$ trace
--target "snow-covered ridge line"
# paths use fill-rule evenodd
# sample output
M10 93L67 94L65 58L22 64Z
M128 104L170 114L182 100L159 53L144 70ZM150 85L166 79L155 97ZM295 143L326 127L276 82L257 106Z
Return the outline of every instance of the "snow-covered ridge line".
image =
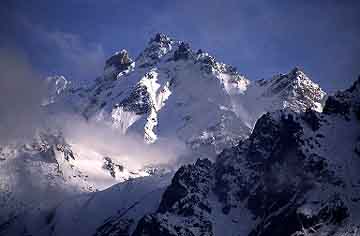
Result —
M12 156L7 154L6 160L0 159L0 165L17 169L29 165L33 172L45 173L41 183L51 180L50 186L79 188L82 192L79 197L70 197L59 205L38 209L34 205L11 224L10 230L22 235L18 230L17 223L34 235L65 235L69 234L105 236L111 234L144 235L148 229L167 230L171 236L181 235L178 230L195 236L207 231L211 235L227 235L254 232L264 235L278 223L276 217L289 210L298 212L301 217L310 216L317 220L328 220L332 218L318 216L328 206L331 214L343 213L342 201L321 198L326 207L318 207L309 196L310 202L293 209L291 203L299 204L297 197L287 185L303 187L301 180L319 185L331 186L330 195L334 198L336 190L346 191L345 198L353 198L359 190L349 193L349 186L356 183L347 177L352 176L357 180L351 159L360 149L360 145L356 138L358 127L355 118L359 83L347 91L327 100L323 113L317 113L322 111L326 93L302 71L298 67L285 74L277 75L267 80L253 81L246 78L233 67L217 61L214 57L203 51L194 51L187 43L174 40L163 34L157 34L137 58L133 60L125 49L117 52L105 62L104 73L92 83L82 87L67 86L62 90L56 90L53 102L43 107L55 114L65 108L84 118L83 130L91 129L81 137L69 139L65 135L62 145L50 144L43 150L28 149L25 160L27 164L10 162ZM175 157L173 153L178 154L168 140L184 145L188 149ZM96 148L93 142L83 142L90 138L98 139L107 144L114 144L109 150L107 145ZM348 140L342 149L335 149L337 133L341 133L341 140ZM105 135L94 132L88 125L107 127ZM155 156L153 160L137 159L136 150L145 148L142 157ZM142 137L136 146L122 138L134 136ZM284 204L271 202L272 194L288 201ZM148 148L165 143L154 155ZM189 163L180 169L173 179L171 169ZM339 179L346 179L346 186L336 185ZM273 193L267 186L280 187L278 192ZM268 185L260 185L268 181L267 177L275 182ZM282 148L280 153L273 150L274 146ZM56 162L48 162L55 159L62 165L58 168ZM287 178L292 174L300 174L294 178ZM347 218L340 214L340 222ZM346 161L340 160L341 156L346 156ZM342 129L352 130L343 134ZM346 206L352 206L357 207L356 202ZM290 195L281 195L289 190ZM320 192L322 197L328 192ZM332 207L339 203L340 208ZM82 193L100 190L94 193ZM345 168L336 169L337 165Z
M247 79L233 67L217 61L214 57L201 50L195 52L187 43L174 40L164 34L158 33L152 38L147 46L135 60L131 59L126 50L122 50L108 59L106 63L103 76L97 79L94 84L86 88L75 90L70 97L70 106L74 106L76 110L81 112L87 119L98 120L113 123L114 127L120 127L124 133L133 132L143 134L145 143L154 143L159 138L169 136L175 136L187 142L201 136L210 127L222 125L229 136L240 136L231 134L229 125L224 124L230 119L242 127L241 136L248 135L258 117L265 112L278 109L289 108L297 112L312 109L320 111L326 95L317 84L313 83L303 72L296 68L286 75L281 75L266 81L255 82ZM216 116L211 120L200 122L201 114L212 114ZM127 114L129 122L124 120L122 114Z

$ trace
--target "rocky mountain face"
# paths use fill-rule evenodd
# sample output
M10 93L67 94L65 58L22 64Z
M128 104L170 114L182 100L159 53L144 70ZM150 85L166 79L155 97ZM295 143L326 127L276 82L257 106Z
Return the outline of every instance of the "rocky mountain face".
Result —
M133 235L262 235L357 235L360 225L359 210L360 179L358 173L360 162L358 151L358 146L360 131L359 109L360 79L349 89L328 98L322 114L311 110L298 114L287 110L264 114L257 122L249 138L240 142L238 146L223 151L214 163L205 159L179 169L172 180L171 184L165 191L158 209L155 213L144 216L138 223Z
M166 235L170 236L241 235L257 236L278 235L357 235L360 225L360 180L358 173L360 162L360 79L349 89L328 97L323 90L298 68L265 80L249 80L233 67L220 62L202 50L195 50L187 43L174 40L163 34L156 34L135 60L123 49L105 61L104 73L92 83L85 86L76 86L61 76L47 78L51 97L41 105L53 115L66 111L74 112L91 124L99 124L121 132L121 137L142 136L141 145L151 147L170 139L183 144L190 150L176 160L183 166L174 172L156 165L131 165L132 156L113 156L112 149L95 152L91 144L68 138L61 132L43 132L34 139L34 144L0 147L0 188L1 192L0 235L35 235L39 236L58 235L102 236L119 235ZM30 198L23 197L26 192L25 185L37 192ZM110 142L120 136L109 135L98 137ZM43 203L45 194L53 196L49 202ZM116 143L119 148L136 148ZM40 183L34 189L32 183Z

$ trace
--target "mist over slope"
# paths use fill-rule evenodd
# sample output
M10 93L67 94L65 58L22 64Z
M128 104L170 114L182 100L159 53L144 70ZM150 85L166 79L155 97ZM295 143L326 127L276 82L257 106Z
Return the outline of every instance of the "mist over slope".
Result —
M161 231L167 235L228 235L239 232L251 235L274 235L278 232L278 220L297 216L294 211L323 209L322 203L331 205L323 196L328 193L335 198L337 192L345 192L339 198L347 209L357 209L356 201L343 200L357 194L354 184L358 164L355 159L358 143L358 82L350 89L326 100L326 93L302 71L296 67L285 74L275 75L266 80L249 80L233 67L220 62L202 50L195 50L187 43L175 40L163 34L156 34L137 58L132 59L125 49L117 52L105 62L104 73L86 86L79 86L62 76L51 76L38 85L22 81L29 73L19 74L18 84L11 94L20 94L23 88L38 87L34 94L24 93L25 103L26 109L15 109L22 101L14 100L14 112L10 109L5 113L13 116L0 128L25 126L26 135L2 137L6 142L1 142L0 156L1 195L0 233L11 235L66 235L74 233L78 235L159 235ZM312 223L333 223L332 218L314 213L307 226L312 227ZM285 235L292 235L301 229L297 221L290 221L291 228L280 231ZM338 134L344 128L352 131L340 138L347 144L337 148ZM355 212L340 218L339 224L348 219L357 224ZM26 127L25 117L33 117ZM14 76L10 72L1 76L7 78ZM305 203L317 205L307 209ZM295 167L301 166L300 170L291 173ZM346 155L346 163L338 157ZM324 185L327 189L318 189L317 185ZM304 194L314 194L314 200ZM221 225L231 225L226 231ZM320 206L312 202L321 201Z
M207 149L206 155L219 153L223 148L231 146L240 139L248 136L258 117L267 111L288 108L298 112L310 109L321 111L326 95L317 84L313 83L300 69L295 68L287 74L274 75L270 80L250 81L233 67L217 61L214 57L201 50L195 51L187 43L174 40L163 34L156 34L136 59L132 59L124 49L116 53L106 61L103 75L97 78L94 83L86 87L69 88L53 105L71 108L88 120L104 123L119 130L125 134L133 133L143 136L145 143L155 143L160 139L176 138L188 145L198 156L202 156L202 149Z

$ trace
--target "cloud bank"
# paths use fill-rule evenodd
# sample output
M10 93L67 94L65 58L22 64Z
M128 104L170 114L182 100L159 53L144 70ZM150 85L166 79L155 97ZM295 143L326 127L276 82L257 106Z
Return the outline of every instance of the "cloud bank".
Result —
M0 143L19 142L32 138L36 130L41 124L43 121L44 115L40 105L42 100L47 92L44 83L41 81L28 62L26 58L21 52L7 48L0 48L0 92L1 96L0 103Z

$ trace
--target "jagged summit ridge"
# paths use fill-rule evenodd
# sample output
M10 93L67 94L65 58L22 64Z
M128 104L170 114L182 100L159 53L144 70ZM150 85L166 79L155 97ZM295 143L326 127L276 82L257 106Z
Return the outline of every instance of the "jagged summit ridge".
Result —
M214 146L215 152L219 152L225 147L237 142L238 138L248 136L256 120L265 112L280 109L289 108L297 112L309 109L321 110L322 102L326 94L300 70L296 69L285 75L280 75L268 80L260 82L253 82L237 71L235 67L218 61L212 56L202 50L194 51L188 43L172 39L164 34L158 33L151 39L146 47L135 60L131 59L126 50L122 50L111 57L106 61L103 79L98 80L90 87L77 90L73 95L75 110L80 111L87 119L101 121L120 129L124 134L134 132L142 134L146 143L155 143L159 138L171 136L177 138L196 149L205 146ZM213 114L209 118L203 114Z
M172 47L175 42L163 33L158 33L150 40L148 45L144 50L137 58L136 61L139 67L144 67L151 66L157 63L160 59L162 57L170 51L172 50Z
M175 40L166 35L162 33L158 33L153 37L151 38L148 44L145 48L135 60L136 66L140 68L145 68L154 66L161 61L164 56L167 55L166 60L172 60L176 61L181 60L187 60L189 59L194 60L194 63L199 63L204 64L203 66L204 70L205 68L210 72L214 69L223 72L227 69L227 72L238 73L235 67L221 63L216 61L215 57L211 56L207 53L200 49L196 52L191 48L190 44L183 41ZM117 60L124 55L128 57L127 51L124 49L121 51L116 53L107 60L105 68L109 67L109 62ZM132 60L130 58L130 62L127 65L131 64Z
M266 96L273 94L277 94L282 97L286 100L291 100L293 104L289 104L303 111L305 110L300 107L305 108L304 103L310 104L311 103L314 105L310 108L321 112L323 104L325 100L326 93L321 89L319 85L310 80L310 78L301 70L297 67L296 67L287 74L282 74L275 76L270 80L268 82L268 87L265 92Z
M92 180L124 182L103 191L81 195L64 201L59 205L53 205L45 212L35 209L9 223L10 227L0 228L0 234L10 229L21 235L25 233L40 236L69 234L105 236L112 235L163 235L173 236L236 235L262 236L277 235L291 236L300 235L350 235L360 229L359 205L360 181L358 174L360 150L359 101L360 79L349 89L338 93L327 100L323 113L319 113L326 95L301 69L296 68L285 74L275 76L270 79L254 82L244 77L233 67L218 61L206 52L193 50L190 45L159 34L154 37L139 57L133 60L124 49L105 62L104 74L88 87L66 90L54 103L63 98L90 122L98 122L121 130L123 134L140 134L146 143L155 143L175 137L188 147L190 154L179 158L180 164L187 163L173 175L166 170L161 174L154 174L160 167L134 169L110 155L102 155L90 164L91 148L49 136L34 146L27 147L26 165L34 163L49 172L39 172L44 183L49 176L52 181L82 187L88 192L94 191L99 185ZM0 149L0 165L7 166L11 157Z

